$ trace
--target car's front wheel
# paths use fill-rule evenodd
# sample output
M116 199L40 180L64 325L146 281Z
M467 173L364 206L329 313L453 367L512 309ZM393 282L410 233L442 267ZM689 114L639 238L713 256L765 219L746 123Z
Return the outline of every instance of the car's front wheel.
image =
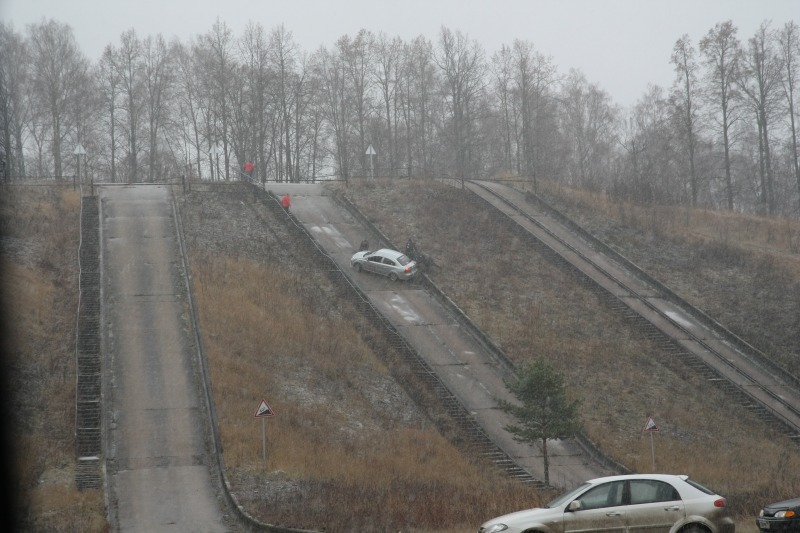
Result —
M360 263L355 263L354 267L356 271L360 273L362 271L362 267Z

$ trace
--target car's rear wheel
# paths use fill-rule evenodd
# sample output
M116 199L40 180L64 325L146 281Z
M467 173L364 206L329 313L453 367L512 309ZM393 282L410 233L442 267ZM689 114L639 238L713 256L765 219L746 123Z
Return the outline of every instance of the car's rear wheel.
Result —
M393 282L397 281L398 279L397 274L393 272L389 274L389 279Z

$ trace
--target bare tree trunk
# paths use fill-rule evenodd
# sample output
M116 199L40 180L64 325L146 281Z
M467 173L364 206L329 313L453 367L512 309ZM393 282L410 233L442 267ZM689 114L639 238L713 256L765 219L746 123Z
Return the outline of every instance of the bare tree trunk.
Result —
M547 445L547 438L542 438L543 466L544 464L544 481L545 485L550 486L549 467L549 457Z
M719 105L719 124L722 130L723 142L726 196L728 210L733 210L734 202L730 152L731 144L730 132L731 126L735 119L731 88L734 81L734 75L740 51L740 45L736 35L736 29L730 21L716 25L700 42L700 49L705 58L705 62L710 71L708 75L711 80L711 87L713 96Z

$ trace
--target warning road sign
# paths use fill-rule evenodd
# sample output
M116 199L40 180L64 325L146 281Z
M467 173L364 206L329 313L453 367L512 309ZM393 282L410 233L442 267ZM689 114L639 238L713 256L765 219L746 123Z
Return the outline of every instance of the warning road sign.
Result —
M258 418L267 417L271 417L275 415L274 411L270 407L263 398L255 413L255 417Z
M659 431L659 429L654 420L652 416L650 417L649 417L642 431L645 432L655 432Z

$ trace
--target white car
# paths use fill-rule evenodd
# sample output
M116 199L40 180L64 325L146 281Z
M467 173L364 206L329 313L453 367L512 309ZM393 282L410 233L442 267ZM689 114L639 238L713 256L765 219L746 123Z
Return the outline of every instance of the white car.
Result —
M479 528L478 533L558 533L595 531L612 532L687 533L734 533L735 525L723 497L682 475L653 474L613 476L590 480L554 500L543 507L512 513L489 520Z
M404 254L398 251L384 248L376 251L360 251L354 254L351 258L351 264L359 273L363 270L383 275L388 277L393 281L400 279L407 280L417 275L418 271L416 263Z

